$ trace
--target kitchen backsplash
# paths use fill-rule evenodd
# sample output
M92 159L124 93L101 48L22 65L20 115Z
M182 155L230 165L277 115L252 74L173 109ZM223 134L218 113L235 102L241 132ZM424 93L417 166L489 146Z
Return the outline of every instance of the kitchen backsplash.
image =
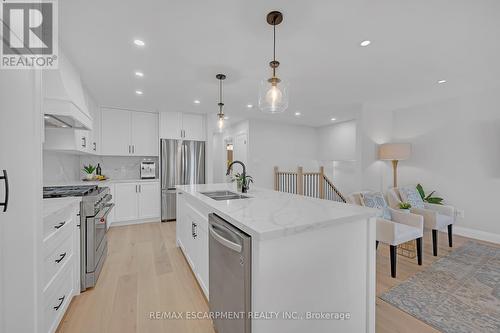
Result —
M151 160L156 162L156 169L157 173L156 176L158 177L159 164L157 157L127 157L105 156L82 156L80 159L80 169L83 169L83 165L91 164L97 166L98 162L100 165L102 170L102 174L111 179L140 179L140 163L145 160Z
M53 184L62 184L70 182L80 181L84 178L83 165L93 164L94 165L100 164L102 170L102 174L111 179L140 179L140 162L144 160L152 160L156 162L156 175L158 178L159 166L157 157L148 158L142 157L126 157L104 156L84 156L67 154L48 151L44 151L43 160L44 184L48 185Z
M56 184L77 181L80 177L80 156L76 155L59 153L50 151L43 151L43 175L44 184Z

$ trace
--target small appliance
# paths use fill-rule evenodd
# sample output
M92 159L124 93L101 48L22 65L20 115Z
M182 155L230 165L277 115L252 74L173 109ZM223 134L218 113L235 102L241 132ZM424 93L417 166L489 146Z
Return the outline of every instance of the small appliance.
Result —
M140 178L143 179L155 179L156 177L156 163L153 161L142 161L140 165Z

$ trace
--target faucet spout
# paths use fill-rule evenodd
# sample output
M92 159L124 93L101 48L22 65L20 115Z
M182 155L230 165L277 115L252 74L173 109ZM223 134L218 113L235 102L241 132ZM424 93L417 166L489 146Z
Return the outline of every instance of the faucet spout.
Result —
M241 165L243 170L242 172L242 176L245 180L246 172L246 167L244 163L236 160L231 163L230 164L227 169L226 175L229 175L234 164L239 164ZM245 183L243 184L242 185L242 192L245 193L246 193L248 188L246 183Z

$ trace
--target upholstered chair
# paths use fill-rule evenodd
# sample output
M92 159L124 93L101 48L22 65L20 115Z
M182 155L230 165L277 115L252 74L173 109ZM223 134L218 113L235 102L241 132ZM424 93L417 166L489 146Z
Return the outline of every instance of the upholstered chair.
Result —
M389 207L383 194L379 192L357 192L347 196L347 201L352 204L380 209L380 215L376 221L376 247L378 248L379 241L390 246L391 275L394 279L396 276L397 250L397 246L401 244L412 240L416 240L417 246L417 263L422 266L422 260L423 218L422 216L393 209Z
M406 187L393 188L388 191L387 196L389 206L394 209L399 207L399 203L404 202L409 202L412 206L410 209L411 213L421 215L424 219L424 228L428 230L432 230L433 250L433 255L437 257L438 249L438 231L445 231L447 228L449 247L452 247L453 242L452 227L455 222L455 208L448 205L440 205L427 203L422 200L414 185L404 186Z

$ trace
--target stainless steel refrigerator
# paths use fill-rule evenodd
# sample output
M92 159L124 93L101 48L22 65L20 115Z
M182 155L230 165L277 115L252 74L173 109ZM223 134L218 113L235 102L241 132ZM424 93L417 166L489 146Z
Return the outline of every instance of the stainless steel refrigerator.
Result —
M176 219L176 185L201 184L205 184L205 142L197 141L187 141L168 139L162 139L160 142L161 153L160 162L161 171L160 175L161 181L161 191L162 199L161 216L162 222L167 221L172 221Z

